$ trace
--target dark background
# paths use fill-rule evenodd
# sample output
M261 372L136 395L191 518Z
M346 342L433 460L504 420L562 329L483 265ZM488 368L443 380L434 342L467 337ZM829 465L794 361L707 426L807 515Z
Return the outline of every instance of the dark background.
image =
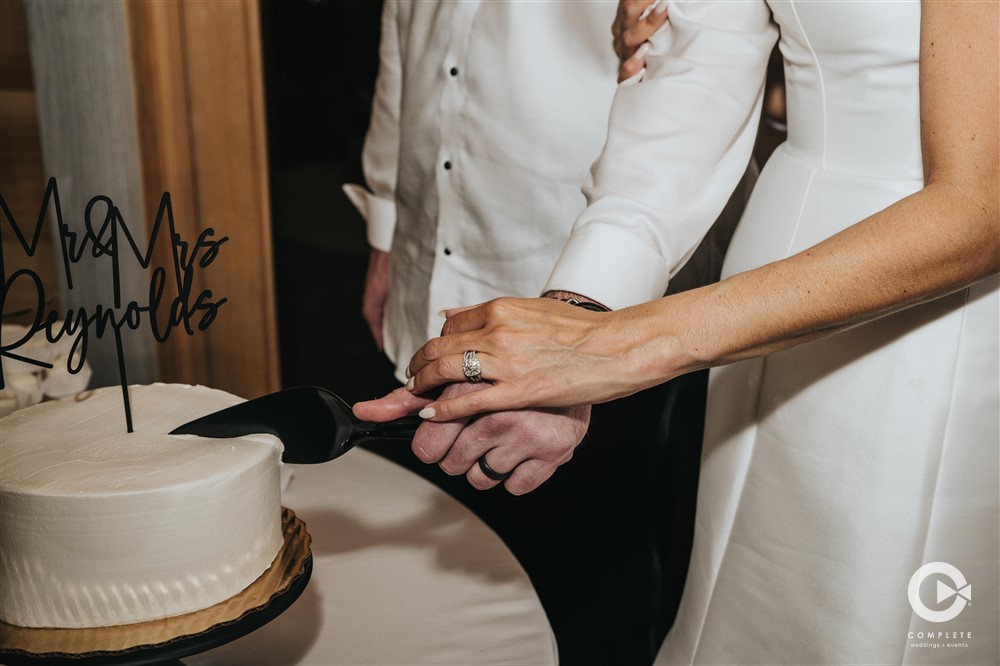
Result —
M376 348L360 315L361 297L368 254L364 222L339 188L345 182L362 183L360 153L368 123L377 68L381 0L261 0L261 15L280 358L283 386L318 385L337 392L349 402L374 397L391 385L391 366Z

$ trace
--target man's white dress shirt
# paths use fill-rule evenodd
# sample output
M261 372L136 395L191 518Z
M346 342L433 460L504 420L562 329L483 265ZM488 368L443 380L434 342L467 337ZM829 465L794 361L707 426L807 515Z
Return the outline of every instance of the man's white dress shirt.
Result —
M618 2L505 2L477 1L408 2L388 0L384 4L379 71L370 127L363 151L364 173L370 192L353 185L344 188L367 220L370 245L391 252L390 289L383 329L386 353L397 365L398 379L416 348L440 333L442 309L479 303L500 296L540 296L576 218L587 204L580 188L605 139L609 111L616 87L617 59L612 49L610 29Z
M364 174L371 191L349 184L344 189L366 219L370 246L391 252L390 289L383 326L386 353L396 364L399 381L411 356L428 339L440 335L442 309L476 304L501 296L533 297L550 290L573 291L616 309L658 298L692 254L744 174L756 134L762 87L739 69L687 66L712 61L717 44L693 31L661 31L651 40L645 84L616 86L618 62L612 48L610 31L618 1L590 2L399 1L387 0L384 5L379 72L370 127L363 151ZM745 31L749 14L740 3L671 3L670 19L683 25L705 12L720 16L731 49L756 47L754 33ZM692 133L690 118L721 110L742 115L737 131L715 131L709 124ZM679 48L685 58L669 60L670 72L662 59L675 34L694 35Z

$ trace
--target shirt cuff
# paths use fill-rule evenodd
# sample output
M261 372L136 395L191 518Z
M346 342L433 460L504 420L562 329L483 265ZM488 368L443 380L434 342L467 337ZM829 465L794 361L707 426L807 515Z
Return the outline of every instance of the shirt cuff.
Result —
M642 244L635 237L612 226L590 223L586 228L578 230L569 238L542 294L551 291L569 291L596 301L614 310L639 304L662 297L666 290L669 274L662 256Z
M373 194L361 186L353 184L343 184L342 190L361 215L366 220L368 244L373 248L385 252L390 252L393 238L396 219L396 206L393 200L380 197Z

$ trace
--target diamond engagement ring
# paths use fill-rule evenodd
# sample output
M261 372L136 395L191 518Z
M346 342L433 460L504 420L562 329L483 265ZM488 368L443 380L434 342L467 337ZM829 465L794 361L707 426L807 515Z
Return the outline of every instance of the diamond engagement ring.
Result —
M476 383L482 381L480 361L476 357L477 351L466 351L463 356L463 371L469 382Z

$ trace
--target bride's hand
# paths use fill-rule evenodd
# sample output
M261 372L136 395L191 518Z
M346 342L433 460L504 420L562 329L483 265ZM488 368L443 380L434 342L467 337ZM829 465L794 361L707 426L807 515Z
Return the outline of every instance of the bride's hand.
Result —
M618 81L622 82L638 74L645 66L646 41L667 21L667 0L620 0L615 20L612 26L613 46L620 62Z
M641 363L642 353L637 345L628 310L609 313L592 312L551 298L527 299L502 298L471 308L447 311L442 337L430 340L413 356L408 369L411 378L407 388L419 394L446 383L467 380L463 367L463 352L475 350L480 363L482 379L492 384L487 388L452 399L433 402L420 412L422 417L440 421L458 419L482 412L537 407L560 407L599 403L628 395L661 381Z

